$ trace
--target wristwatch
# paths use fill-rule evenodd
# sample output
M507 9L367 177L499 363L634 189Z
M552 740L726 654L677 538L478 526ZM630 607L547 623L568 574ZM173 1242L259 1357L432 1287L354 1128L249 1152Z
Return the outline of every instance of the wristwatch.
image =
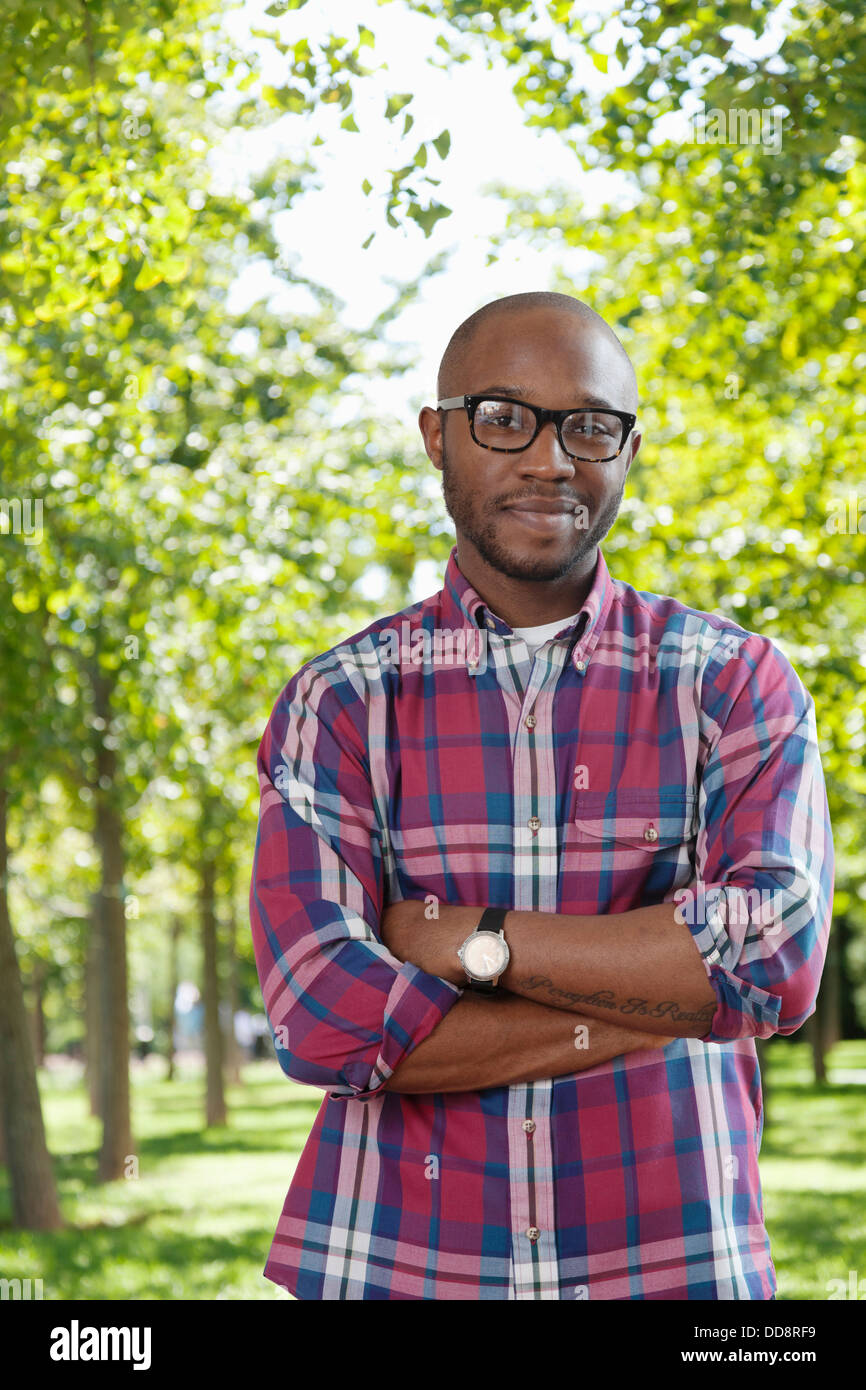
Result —
M467 938L459 949L458 956L467 976L467 987L482 994L492 994L497 991L499 979L509 963L510 953L504 937L503 923L508 909L486 908L475 931Z

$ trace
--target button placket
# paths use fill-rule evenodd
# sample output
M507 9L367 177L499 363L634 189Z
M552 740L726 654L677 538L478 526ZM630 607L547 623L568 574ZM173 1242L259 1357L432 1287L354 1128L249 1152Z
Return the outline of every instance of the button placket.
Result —
M558 904L558 862L555 848L544 844L545 837L554 833L556 810L556 770L550 728L554 691L563 673L563 663L536 659L517 720L512 724L514 821L516 855L514 873L514 908L555 912ZM543 1080L509 1087L508 1153L512 1244L512 1297L519 1300L559 1298L552 1179L552 1142L550 1113L553 1081ZM527 853L528 828L532 847Z

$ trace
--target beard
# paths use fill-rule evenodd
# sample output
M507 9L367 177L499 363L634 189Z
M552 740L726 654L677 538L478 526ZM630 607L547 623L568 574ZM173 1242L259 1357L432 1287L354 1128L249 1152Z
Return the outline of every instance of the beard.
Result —
M490 499L481 507L471 490L450 466L443 443L442 458L442 486L445 505L458 533L470 541L485 562L492 568L512 579L549 583L561 579L590 556L612 527L620 508L624 492L625 479L618 492L601 511L592 526L584 530L575 530L573 544L557 556L539 557L524 555L501 540L499 530L504 515L500 505L511 493L501 499ZM589 505L585 498L581 500L589 513Z

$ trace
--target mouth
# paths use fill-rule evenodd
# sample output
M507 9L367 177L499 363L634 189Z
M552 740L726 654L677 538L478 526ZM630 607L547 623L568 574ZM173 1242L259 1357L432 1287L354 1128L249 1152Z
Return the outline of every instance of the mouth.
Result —
M565 535L574 530L580 504L562 499L531 498L505 505L502 510L508 513L523 526L537 533L552 535Z

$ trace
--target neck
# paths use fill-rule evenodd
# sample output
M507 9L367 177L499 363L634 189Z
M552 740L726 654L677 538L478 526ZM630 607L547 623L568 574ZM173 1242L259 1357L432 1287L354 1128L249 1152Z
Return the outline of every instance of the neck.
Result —
M558 579L542 581L513 578L492 567L479 553L472 543L457 537L457 563L462 573L490 609L511 627L531 627L570 617L579 611L591 590L598 554L597 545L587 557L581 557L567 573Z

